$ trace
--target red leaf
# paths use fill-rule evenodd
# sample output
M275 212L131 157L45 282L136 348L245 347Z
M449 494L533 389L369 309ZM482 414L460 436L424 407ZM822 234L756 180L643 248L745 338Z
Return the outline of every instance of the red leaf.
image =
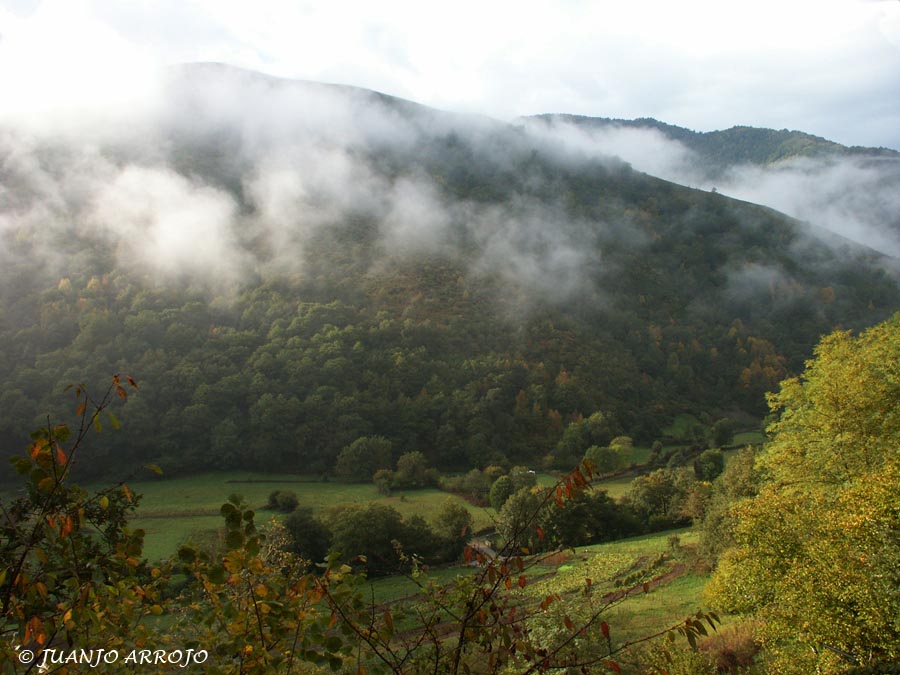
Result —
M527 584L526 577L523 575L518 577L518 585L520 588L524 588Z
M571 631L574 630L574 625L570 618L567 615L564 619L564 623L567 629Z
M542 541L544 540L545 534L543 530L540 526L537 526L536 528L539 539Z
M622 672L621 668L615 661L608 660L604 662L613 672L618 673Z
M608 640L610 639L610 631L608 623L604 621L605 622L601 622L600 627L602 633L604 637Z

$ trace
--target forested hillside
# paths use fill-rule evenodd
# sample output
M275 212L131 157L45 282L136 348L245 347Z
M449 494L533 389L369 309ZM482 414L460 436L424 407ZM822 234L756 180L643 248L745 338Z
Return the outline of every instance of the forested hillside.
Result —
M12 453L41 419L62 411L61 390L67 383L101 381L112 372L130 372L142 385L122 409L123 429L115 438L98 437L98 460L80 469L99 472L152 460L172 472L208 467L267 467L328 474L340 449L363 435L391 439L396 455L417 449L442 469L537 461L553 449L567 424L601 410L638 441L649 442L680 411L764 413L763 393L800 368L819 336L836 327L859 328L883 319L900 305L893 260L765 208L676 185L635 171L619 160L564 148L520 128L478 118L446 114L372 92L277 80L208 64L172 71L162 105L129 118L69 131L0 132L0 380L0 440Z

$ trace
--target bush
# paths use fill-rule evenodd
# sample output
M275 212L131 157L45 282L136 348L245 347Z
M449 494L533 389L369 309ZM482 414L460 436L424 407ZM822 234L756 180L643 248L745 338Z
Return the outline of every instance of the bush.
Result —
M296 493L286 490L275 490L269 496L266 508L284 513L291 513L298 507L299 503Z
M379 494L387 496L391 494L392 489L394 482L394 473L388 469L379 469L373 476L373 481Z
M302 508L294 511L285 519L284 526L291 538L292 544L287 548L309 562L310 567L325 559L329 551L332 538L331 532L327 526L313 516L311 508Z

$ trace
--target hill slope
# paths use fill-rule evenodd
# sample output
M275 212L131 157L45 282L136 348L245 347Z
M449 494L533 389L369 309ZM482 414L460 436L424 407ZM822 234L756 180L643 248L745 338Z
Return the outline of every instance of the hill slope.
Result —
M533 462L552 450L569 420L600 410L608 414L615 428L649 442L672 415L687 409L716 416L735 408L761 413L763 392L800 367L819 335L835 326L862 327L889 315L900 303L892 259L765 208L653 178L611 157L568 150L546 136L483 118L450 114L354 88L278 80L213 64L173 70L158 106L112 125L87 126L76 136L8 129L1 132L0 359L0 436L13 451L46 410L61 412L59 391L70 381L99 382L112 371L129 372L143 385L122 410L123 432L98 441L95 472L153 459L171 471L217 466L328 472L340 448L362 435L386 435L396 453L420 449L437 465L458 468L500 461Z
M561 122L594 129L632 129L655 130L661 133L667 138L681 143L697 154L702 165L712 174L737 165L750 164L763 166L798 158L838 158L855 157L860 158L900 160L900 152L887 148L850 147L800 131L784 129L779 130L746 126L735 126L728 129L705 132L699 132L660 121L652 118L622 119L559 114L547 114L525 119L536 119L548 123Z

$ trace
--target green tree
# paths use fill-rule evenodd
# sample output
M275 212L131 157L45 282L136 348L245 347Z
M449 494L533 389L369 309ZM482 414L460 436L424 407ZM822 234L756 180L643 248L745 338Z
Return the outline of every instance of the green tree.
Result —
M738 501L730 507L734 545L723 554L708 590L711 599L726 610L755 613L764 619L763 637L780 673L841 673L854 663L861 665L900 660L900 575L896 562L900 547L896 534L900 529L900 420L896 413L900 400L900 321L900 314L856 338L842 331L823 338L801 378L786 380L768 401L779 417L767 428L772 439L756 462L765 477L757 495Z
M711 448L720 448L729 444L732 440L734 436L734 426L730 419L724 418L714 423L709 432L709 440Z
M400 489L407 488L421 488L426 486L428 481L428 466L424 454L418 451L413 451L401 455L397 462L396 468L393 479L393 486Z
M593 445L585 453L584 460L591 463L598 474L602 474L613 473L624 466L624 457L622 451L617 447L605 447Z
M312 566L325 560L331 548L332 534L325 524L313 516L311 508L299 508L290 513L284 521L284 526L291 540L287 548Z
M499 512L510 496L515 492L511 478L507 475L503 475L496 479L492 485L490 491L489 498L491 506Z
M359 561L369 574L374 576L398 572L401 568L401 562L393 542L406 543L406 531L401 514L392 507L376 503L371 503L364 506L351 506L342 509L330 517L329 524L332 534L332 549L340 554L343 560L350 562Z
M694 462L693 467L696 478L701 481L711 482L723 472L724 468L724 456L721 450L717 449L709 449L702 452Z
M350 482L370 482L378 469L390 469L391 462L392 443L383 437L360 437L344 448L338 456L335 468L335 475L341 479Z

